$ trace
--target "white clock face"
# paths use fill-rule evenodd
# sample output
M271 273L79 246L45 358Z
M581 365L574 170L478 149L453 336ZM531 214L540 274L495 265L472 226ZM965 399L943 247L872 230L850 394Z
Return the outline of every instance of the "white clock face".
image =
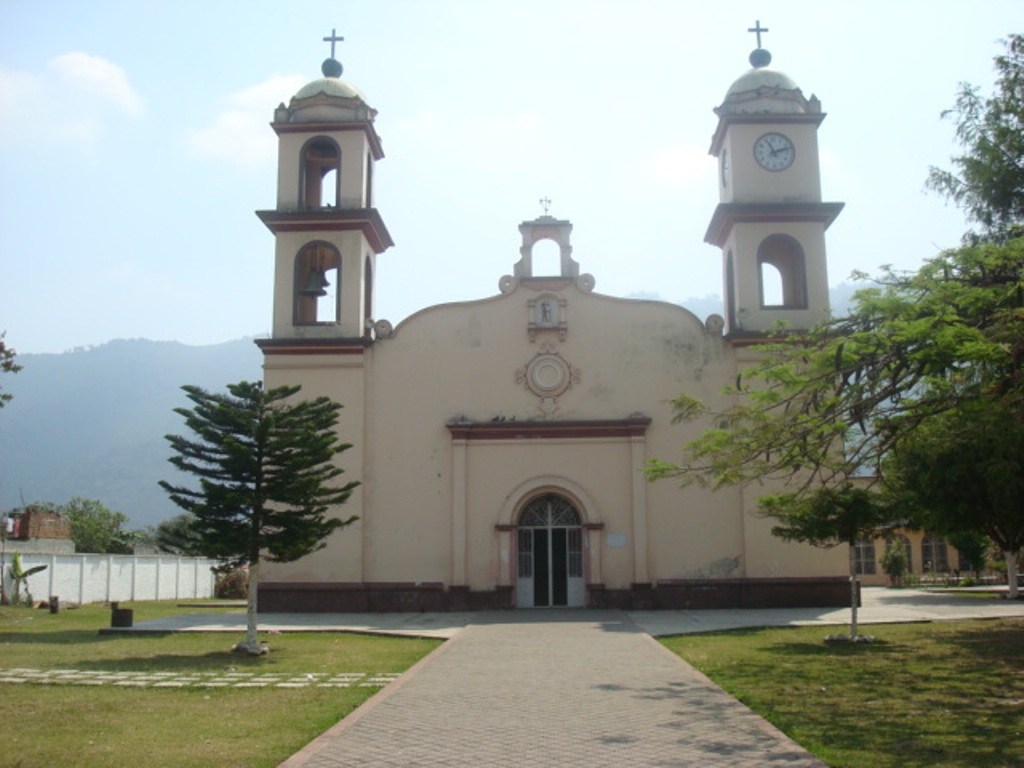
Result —
M754 156L759 165L768 171L781 171L787 169L793 162L795 158L795 147L789 138L779 133L767 133L760 137L754 145Z
M721 156L721 182L723 187L728 185L728 178L730 167L729 162L728 149L723 149Z

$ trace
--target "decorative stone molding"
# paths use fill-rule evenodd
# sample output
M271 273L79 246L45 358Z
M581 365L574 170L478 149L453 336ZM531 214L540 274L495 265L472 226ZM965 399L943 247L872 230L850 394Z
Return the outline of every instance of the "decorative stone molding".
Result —
M540 408L545 417L552 415L557 411L558 398L574 385L581 381L582 375L580 369L570 364L549 344L544 344L531 361L517 370L515 376L516 383L521 385L540 398Z

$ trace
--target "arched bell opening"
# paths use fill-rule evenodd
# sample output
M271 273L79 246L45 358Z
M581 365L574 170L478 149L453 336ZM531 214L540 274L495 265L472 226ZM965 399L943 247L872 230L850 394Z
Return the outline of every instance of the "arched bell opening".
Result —
M295 258L294 283L294 321L296 325L310 325L340 322L340 291L341 255L335 247L327 243L317 242L308 244L301 249Z
M301 173L300 206L307 208L337 207L340 196L341 162L341 152L337 142L325 137L316 137L306 142L301 151Z
M553 277L562 276L562 250L560 245L551 238L540 238L531 247L532 277Z
M533 498L526 503L518 515L516 530L516 607L582 607L585 603L584 550L583 521L580 513L573 502L562 494L548 492Z
M757 258L761 308L807 309L807 291L805 261L804 253L799 243L788 235L776 234L765 239L759 246Z

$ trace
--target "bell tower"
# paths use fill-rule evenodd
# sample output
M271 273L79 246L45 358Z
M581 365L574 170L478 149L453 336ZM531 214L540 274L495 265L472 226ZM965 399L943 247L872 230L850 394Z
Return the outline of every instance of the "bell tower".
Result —
M757 34L757 48L749 55L752 68L731 85L722 104L714 110L719 119L709 152L719 160L719 201L705 235L706 242L722 248L727 334L734 339L762 336L779 322L792 329L806 329L827 318L829 308L825 231L840 212L844 204L822 202L817 131L825 116L815 95L808 100L790 77L770 67L771 54L761 46L761 33L769 31L758 23L749 31Z
M359 90L340 78L343 66L334 58L336 42L343 40L333 32L323 40L331 43L331 55L322 65L323 77L302 87L285 107L283 103L275 110L272 126L279 138L277 196L276 209L256 212L276 238L272 335L274 340L368 340L373 316L375 259L394 243L373 203L374 164L385 156L373 122L376 114Z

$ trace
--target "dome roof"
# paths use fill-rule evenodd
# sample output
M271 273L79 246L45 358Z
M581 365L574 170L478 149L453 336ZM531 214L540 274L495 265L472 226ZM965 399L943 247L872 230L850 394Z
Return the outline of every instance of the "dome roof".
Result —
M344 98L357 98L365 102L367 101L363 93L357 88L348 82L336 77L323 77L306 84L294 94L294 99L303 99L321 94Z
M813 97L810 102L805 98L794 80L784 73L770 67L771 55L767 50L759 48L750 54L750 62L753 68L747 71L731 84L721 106L715 110L719 114L804 113L818 111L820 106Z
M777 70L767 67L753 68L741 76L730 86L726 95L727 100L730 96L738 94L757 90L763 87L775 89L799 90L797 84L787 75Z
M292 98L287 109L282 105L275 114L275 122L298 123L329 122L372 121L376 113L368 104L366 97L360 90L348 82L340 78L342 67L335 59L329 58L323 63L322 70L324 76L308 83L298 90Z

